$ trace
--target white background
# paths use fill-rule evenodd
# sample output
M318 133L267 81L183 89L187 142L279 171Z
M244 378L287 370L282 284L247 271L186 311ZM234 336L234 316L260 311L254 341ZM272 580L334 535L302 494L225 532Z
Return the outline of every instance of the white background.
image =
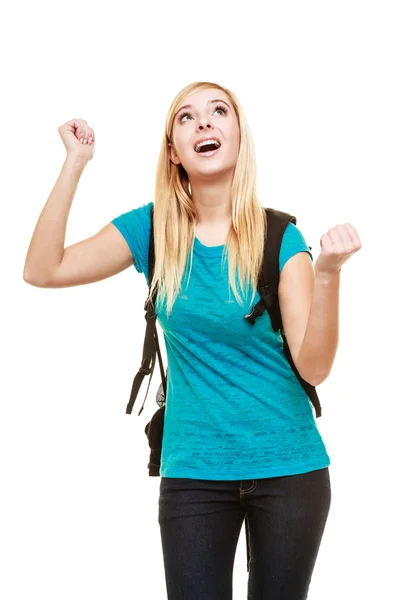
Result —
M189 83L203 80L224 84L239 97L256 143L259 195L263 205L293 213L317 260L321 236L340 223L350 222L358 232L364 247L343 266L340 295L340 343L331 376L318 389L324 414L317 422L331 459L332 504L309 592L309 600L395 598L398 593L398 491L398 324L399 116L399 4L385 1L213 2L130 3L67 2L21 2L1 11L2 84L1 105L1 342L2 350L0 447L1 465L0 596L5 600L167 599L157 512L160 479L148 477L149 450L143 429L157 407L154 396L161 380L157 364L144 412L137 416L149 382L146 377L131 416L124 414L133 379L141 363L145 323L143 307L147 292L145 277L132 267L115 277L90 285L61 289L37 289L23 281L23 265L34 227L62 167L66 152L56 129L71 118L84 118L96 132L96 154L82 175L69 217L66 246L93 235L118 214L153 201L155 171L167 110L177 92ZM234 600L246 599L247 573L243 526L234 567Z

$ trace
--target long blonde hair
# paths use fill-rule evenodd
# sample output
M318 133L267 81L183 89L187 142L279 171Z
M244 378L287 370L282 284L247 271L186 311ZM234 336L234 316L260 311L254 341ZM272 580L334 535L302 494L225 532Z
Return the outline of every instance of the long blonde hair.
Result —
M243 301L240 297L236 285L236 273L238 273L240 287L243 293L245 285L251 284L252 290L251 304L256 294L258 277L262 262L267 219L264 208L258 199L256 189L256 164L253 140L245 116L235 95L228 89L217 84L208 82L194 82L181 90L174 99L167 114L164 134L157 166L153 212L155 262L153 279L149 291L149 301L158 285L157 303L166 301L166 315L170 315L174 303L181 289L181 284L187 263L188 257L192 255L198 217L196 208L191 196L188 176L182 164L176 165L169 159L169 145L172 141L173 119L180 104L191 94L211 88L223 90L228 96L234 108L240 129L240 142L238 158L232 183L232 226L227 238L222 259L228 258L229 283L238 303L243 307Z

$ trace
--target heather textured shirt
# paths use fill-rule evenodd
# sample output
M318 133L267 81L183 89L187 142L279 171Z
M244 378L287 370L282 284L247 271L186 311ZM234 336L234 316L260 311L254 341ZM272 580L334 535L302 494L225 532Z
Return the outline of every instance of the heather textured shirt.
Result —
M212 480L242 480L298 474L327 467L330 460L318 428L312 403L293 372L284 354L281 334L273 330L267 309L252 326L243 318L260 298L257 291L252 305L250 287L243 308L238 304L228 284L228 260L221 272L221 259L224 246L205 246L195 237L191 272L189 279L190 259L182 283L181 292L174 305L170 317L166 318L165 305L157 301L158 327L162 328L167 356L168 380L160 475L164 477L190 478ZM112 222L124 237L132 253L136 270L144 274L148 284L148 252L151 202L117 217ZM313 258L301 232L293 223L289 223L283 236L279 260L280 272L288 260L297 252L306 252Z

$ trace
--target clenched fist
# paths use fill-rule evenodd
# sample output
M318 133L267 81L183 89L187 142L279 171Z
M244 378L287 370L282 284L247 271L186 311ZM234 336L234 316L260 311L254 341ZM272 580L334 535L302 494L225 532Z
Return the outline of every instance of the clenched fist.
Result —
M315 264L315 272L331 273L340 272L342 265L354 254L361 249L362 245L356 229L349 223L345 223L332 228L325 234L320 239L321 252Z
M59 127L58 131L66 149L67 153L86 160L88 161L93 158L95 149L95 137L94 130L88 126L87 121L80 119L73 119Z

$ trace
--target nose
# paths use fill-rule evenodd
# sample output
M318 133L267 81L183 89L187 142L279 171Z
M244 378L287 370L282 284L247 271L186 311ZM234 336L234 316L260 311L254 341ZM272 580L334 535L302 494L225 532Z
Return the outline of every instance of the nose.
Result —
M208 117L202 117L204 118L200 118L197 126L197 130L200 131L201 131L206 127L207 129L211 129L212 128L212 124L209 122Z

